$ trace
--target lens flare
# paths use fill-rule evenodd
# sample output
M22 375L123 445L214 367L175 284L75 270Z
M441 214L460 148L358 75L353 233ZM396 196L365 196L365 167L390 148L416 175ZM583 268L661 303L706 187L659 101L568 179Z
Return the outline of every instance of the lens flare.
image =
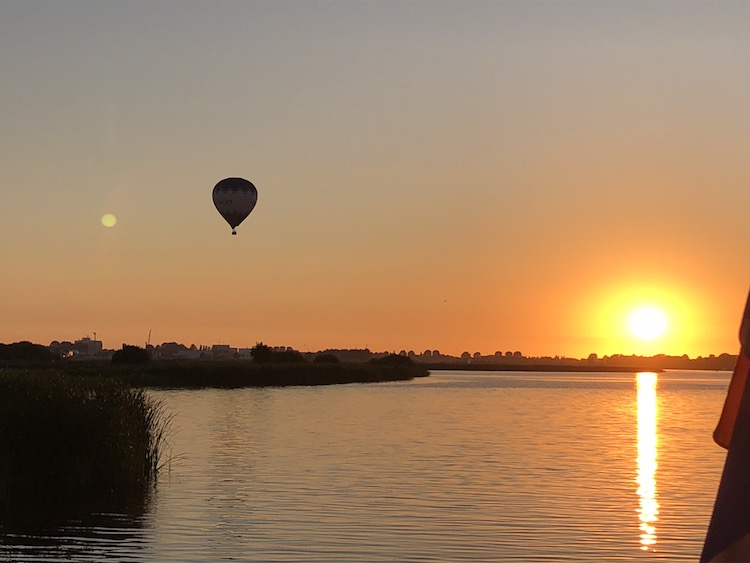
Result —
M110 213L106 213L101 218L101 224L105 227L109 228L113 227L117 224L117 220L116 216Z

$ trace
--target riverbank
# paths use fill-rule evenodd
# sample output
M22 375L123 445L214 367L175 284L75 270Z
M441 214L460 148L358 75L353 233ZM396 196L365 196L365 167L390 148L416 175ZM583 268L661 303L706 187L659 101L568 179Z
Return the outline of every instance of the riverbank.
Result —
M17 364L0 366L0 373L30 369L37 373L60 373L72 376L89 376L123 381L132 388L224 388L310 386L403 381L429 376L429 369L409 361L387 361L383 360L359 363L256 363L248 361L178 360L160 360L130 365L117 365L105 360L75 361L64 361L51 364L31 364L24 366Z
M83 514L93 511L142 511L156 480L165 441L170 432L171 414L163 412L163 405L153 399L147 389L184 388L191 389L306 386L404 381L429 375L429 371L399 357L357 364L324 363L256 363L245 361L149 361L139 364L115 364L109 361L7 362L0 365L0 488L0 522L54 521L62 515Z
M172 388L224 388L310 386L405 381L429 375L429 371L421 366L368 363L343 363L325 364L303 363L259 364L240 361L188 361L155 361L139 370L133 369L125 376L133 387Z

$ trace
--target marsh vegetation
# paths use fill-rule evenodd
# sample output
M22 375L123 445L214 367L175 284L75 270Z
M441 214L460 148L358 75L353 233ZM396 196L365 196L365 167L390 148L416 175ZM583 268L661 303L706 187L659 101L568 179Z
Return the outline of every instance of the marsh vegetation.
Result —
M253 362L233 361L158 361L138 369L132 369L126 376L131 385L138 387L153 387L157 388L172 387L198 388L215 387L219 388L305 386L357 383L367 383L391 381L402 381L429 375L428 371L413 364L384 363L380 362L354 363L314 362L267 363L259 364Z
M0 507L2 514L16 516L66 513L93 510L124 510L144 504L154 484L170 430L170 416L161 404L143 390L131 388L122 378L72 375L55 370L28 369L0 369Z
M72 361L28 362L25 368L16 362L0 364L0 515L4 521L99 511L134 511L145 506L153 489L168 446L171 416L147 388L224 388L344 384L410 380L430 373L407 358L392 356L365 363L313 362L272 354L249 361L150 361L139 356L138 361L127 362L133 351L126 351L126 361Z

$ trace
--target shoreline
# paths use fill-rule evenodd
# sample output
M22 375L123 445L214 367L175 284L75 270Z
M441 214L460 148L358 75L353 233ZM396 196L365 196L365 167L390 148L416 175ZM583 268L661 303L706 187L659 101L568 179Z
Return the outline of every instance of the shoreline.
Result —
M665 369L654 367L602 366L574 365L536 364L466 364L447 363L443 364L421 363L417 365L423 366L432 371L507 371L530 372L558 372L562 373L571 372L587 372L591 373L602 372L612 373L635 372L650 372L661 373ZM717 371L715 370L705 370L708 371Z
M92 378L123 380L130 388L225 388L311 386L407 381L419 377L429 377L429 370L420 365L401 363L366 362L360 363L257 363L241 361L183 360L157 360L139 364L115 365L108 361L92 361L56 362L52 364L26 363L0 364L0 375L22 372Z

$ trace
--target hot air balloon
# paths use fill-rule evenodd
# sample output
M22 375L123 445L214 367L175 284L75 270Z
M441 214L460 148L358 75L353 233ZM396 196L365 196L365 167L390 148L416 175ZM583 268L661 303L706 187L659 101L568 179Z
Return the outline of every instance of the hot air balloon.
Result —
M251 182L242 178L226 178L217 183L213 190L212 196L214 204L218 211L232 228L232 235L237 235L236 227L248 216L255 206L257 201L257 190Z

